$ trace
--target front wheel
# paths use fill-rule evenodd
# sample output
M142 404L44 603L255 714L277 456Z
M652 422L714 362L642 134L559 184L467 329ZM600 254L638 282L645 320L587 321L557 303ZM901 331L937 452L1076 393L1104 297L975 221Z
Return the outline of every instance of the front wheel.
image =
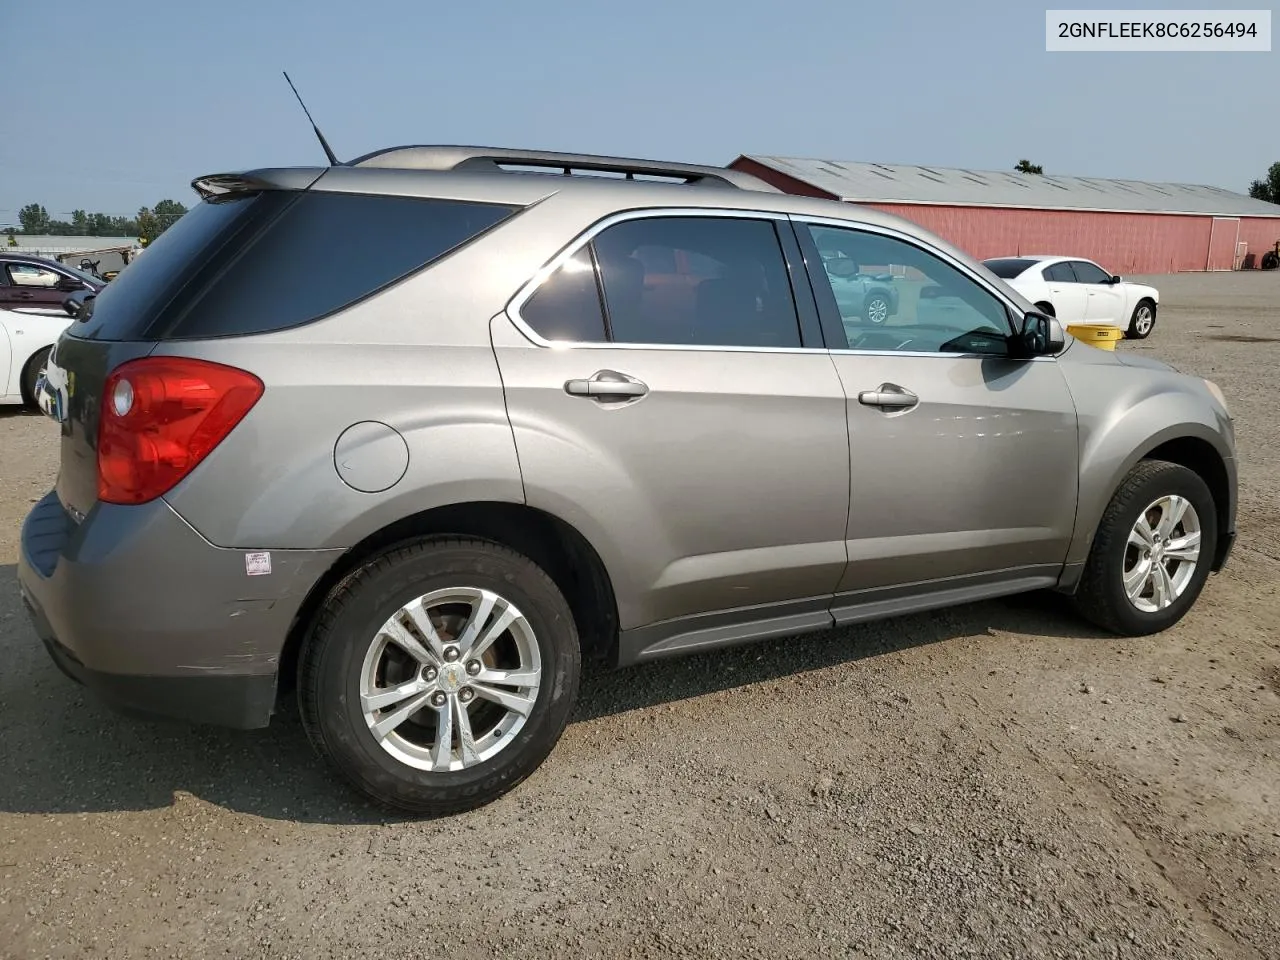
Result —
M873 293L868 298L864 307L865 318L871 323L881 325L887 321L890 313L890 305L887 297L881 293Z
M1217 517L1213 497L1204 480L1191 470L1169 462L1150 460L1138 463L1125 478L1109 504L1098 527L1074 603L1082 615L1097 625L1119 635L1142 636L1165 630L1177 623L1194 604L1208 577L1217 539Z
M1126 337L1130 339L1146 339L1153 330L1156 314L1156 305L1148 299L1143 299L1137 304L1131 317L1130 323L1126 332Z
M326 601L300 657L298 695L304 727L314 747L356 788L379 802L416 814L445 815L483 806L514 788L541 764L561 736L577 697L581 655L572 612L554 582L534 562L498 544L474 540L430 539L405 545L373 558L340 583Z

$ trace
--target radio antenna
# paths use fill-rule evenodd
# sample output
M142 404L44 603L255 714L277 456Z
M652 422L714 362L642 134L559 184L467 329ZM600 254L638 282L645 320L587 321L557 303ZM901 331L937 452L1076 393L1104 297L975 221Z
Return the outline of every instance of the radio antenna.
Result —
M328 159L331 166L341 165L311 115L287 72L282 71L286 80L289 84L313 129Z

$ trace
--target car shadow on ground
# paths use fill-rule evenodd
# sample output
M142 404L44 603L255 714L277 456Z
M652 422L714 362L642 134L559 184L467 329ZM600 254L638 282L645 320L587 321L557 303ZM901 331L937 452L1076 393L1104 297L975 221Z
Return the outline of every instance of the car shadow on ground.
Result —
M37 640L20 602L14 565L0 566L0 766L0 812L46 814L158 809L172 805L178 791L236 812L289 821L350 824L394 822L405 818L368 803L337 782L307 744L292 698L286 695L269 729L237 731L125 716L105 706L57 670ZM1088 638L1099 636L1062 609L1060 597L1041 594L990 602L647 664L616 672L588 666L573 722L582 722L841 665L917 647L1004 630L1033 635Z

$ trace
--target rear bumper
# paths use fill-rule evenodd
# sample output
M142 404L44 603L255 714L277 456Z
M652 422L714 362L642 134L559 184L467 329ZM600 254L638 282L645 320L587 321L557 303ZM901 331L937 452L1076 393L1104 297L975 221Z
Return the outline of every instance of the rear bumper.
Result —
M273 713L279 656L291 625L308 591L338 555L338 551L271 551L271 573L248 577L245 552L211 546L162 500L136 507L97 504L78 525L52 492L33 507L23 525L18 574L23 601L38 635L60 668L111 703L128 710L241 728L265 727Z

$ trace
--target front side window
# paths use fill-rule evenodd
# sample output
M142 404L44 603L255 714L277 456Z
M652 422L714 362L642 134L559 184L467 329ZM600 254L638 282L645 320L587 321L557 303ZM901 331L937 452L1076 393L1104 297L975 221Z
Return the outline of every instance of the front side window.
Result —
M605 229L591 241L598 261L611 340L617 343L779 348L801 347L799 323L786 265L774 224L768 220L716 217L658 216L621 222Z
M33 265L10 263L7 268L10 282L16 286L47 288L56 287L61 275L54 271Z
M903 240L863 230L817 225L804 225L820 253L826 284L815 278L819 298L837 310L850 349L885 351L974 353L1006 355L1011 328L1008 313L1002 301L979 283L936 255Z
M1109 281L1110 275L1094 264L1086 261L1073 261L1072 266L1079 282L1087 284L1103 284Z

